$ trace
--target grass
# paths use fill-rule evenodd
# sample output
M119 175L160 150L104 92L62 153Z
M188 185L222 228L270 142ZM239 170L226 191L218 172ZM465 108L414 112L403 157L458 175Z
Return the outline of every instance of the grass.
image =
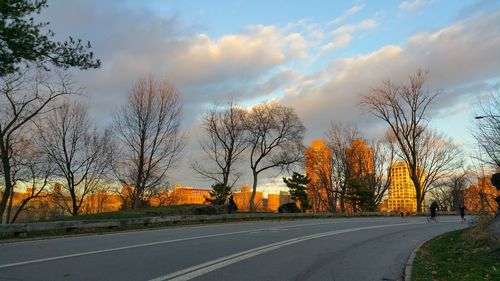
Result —
M194 211L194 208L201 205L172 205L174 206L169 206L153 207L137 209L123 210L111 212L107 212L94 214L84 214L76 216L55 217L47 220L40 220L43 221L68 221L87 220L91 220L124 219L145 217L154 216L179 215L192 215Z
M500 280L500 244L492 238L486 230L487 224L487 220L483 219L473 228L451 232L440 236L428 242L419 250L413 264L412 275L412 280L417 281L432 280L443 281L460 280L467 281L490 280Z

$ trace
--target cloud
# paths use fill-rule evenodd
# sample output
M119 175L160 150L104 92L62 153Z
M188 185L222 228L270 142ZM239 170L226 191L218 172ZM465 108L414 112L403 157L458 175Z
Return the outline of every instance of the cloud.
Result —
M412 1L404 1L400 4L399 8L403 10L406 10L411 12L415 12L425 5L433 1L431 0L416 0Z
M458 14L458 18L462 18L461 19L476 15L485 12L494 10L494 9L499 7L500 5L499 1L495 0L476 0L475 2L462 8Z
M322 47L322 50L325 51L330 51L334 49L347 46L352 40L352 36L346 33L347 34L342 34L338 36L331 42L330 42Z
M352 25L352 24L347 25L343 25L333 31L333 34L337 35L342 34L355 32L363 30L372 29L376 27L377 26L377 22L375 20L371 19L367 19L362 21L357 24Z
M308 140L322 137L331 120L357 123L370 137L385 131L385 126L370 116L364 115L358 106L359 96L388 78L400 82L418 68L430 69L429 87L445 89L445 95L435 103L437 107L450 108L459 103L462 97L470 97L479 89L487 88L488 80L500 78L500 58L497 53L500 48L500 13L491 13L437 30L416 34L401 45L387 45L368 53L325 61L326 66L303 67L320 53L347 46L355 39L357 33L375 28L378 24L375 20L367 19L354 24L334 26L363 9L364 5L355 6L328 24L319 24L304 19L284 26L270 25L251 25L231 34L212 36L201 25L185 23L180 15L175 13L159 15L147 10L128 7L111 1L76 2L62 1L51 1L47 10L43 13L60 39L72 35L92 42L95 53L104 63L100 70L74 71L78 83L85 86L91 99L91 112L96 121L106 123L112 113L125 101L132 83L140 75L150 73L168 78L177 86L184 102L184 125L193 132L187 151L186 159L195 158L199 155L197 122L200 115L210 103L222 100L232 93L245 102L263 100L267 97L281 98L281 102L295 108L307 127ZM188 160L173 179L198 187L207 183L194 183Z
M365 6L365 4L360 4L362 5L357 5L352 7L345 12L344 13L344 14L332 20L328 23L328 25L337 24L343 21L362 10Z
M352 33L375 28L377 26L377 22L372 19L368 19L360 22L356 24L343 25L335 29L332 33L334 36L331 42L327 43L328 44L322 46L322 51L327 52L341 47L345 47L352 41L353 37L351 34Z
M434 32L420 33L410 38L404 46L388 45L368 54L334 60L325 68L312 75L303 78L299 84L292 86L293 90L281 100L296 109L308 129L307 135L309 139L321 137L323 133L328 127L330 120L357 123L368 135L375 136L384 132L385 126L371 116L364 114L358 104L360 95L367 93L373 87L380 85L381 81L389 78L396 82L407 80L407 76L419 68L431 70L428 85L432 89L443 89L444 93L436 102L431 110L437 116L441 109L455 106L466 97L472 97L484 88L486 82L500 78L500 58L497 53L500 48L500 11L443 28Z

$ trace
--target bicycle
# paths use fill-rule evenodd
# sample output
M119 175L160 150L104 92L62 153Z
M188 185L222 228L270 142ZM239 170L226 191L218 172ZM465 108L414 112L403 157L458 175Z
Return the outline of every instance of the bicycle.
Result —
M430 223L432 222L430 221L435 221L433 222L438 223L437 216L437 215L434 216L430 215L428 216L427 217L427 222Z

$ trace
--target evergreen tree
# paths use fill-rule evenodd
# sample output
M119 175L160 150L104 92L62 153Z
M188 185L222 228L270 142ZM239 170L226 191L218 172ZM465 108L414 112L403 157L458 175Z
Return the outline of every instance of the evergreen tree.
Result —
M91 47L90 42L84 42L80 39L75 39L71 37L66 41L62 42L51 41L54 34L50 29L47 29L49 22L44 22L36 23L32 14L39 14L42 9L47 7L46 0L33 1L27 0L4 0L0 2L0 76L14 73L20 70L20 64L25 63L34 63L47 69L47 62L60 68L77 67L81 69L96 68L100 67L100 61L93 58L93 53L89 50Z
M307 193L307 189L306 185L311 181L306 176L293 171L292 178L287 178L283 177L283 180L289 189L290 196L292 200L300 202L302 211L304 212L311 207L310 206Z
M212 205L221 205L225 204L228 197L230 196L231 192L231 188L227 186L222 183L217 183L211 186L212 190L210 193L210 197L205 200Z

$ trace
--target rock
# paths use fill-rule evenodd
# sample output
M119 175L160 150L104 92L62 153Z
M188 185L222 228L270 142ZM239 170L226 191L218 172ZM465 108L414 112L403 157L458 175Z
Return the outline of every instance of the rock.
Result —
M281 213L300 213L302 212L295 203L287 203L282 205L278 208L278 212Z

